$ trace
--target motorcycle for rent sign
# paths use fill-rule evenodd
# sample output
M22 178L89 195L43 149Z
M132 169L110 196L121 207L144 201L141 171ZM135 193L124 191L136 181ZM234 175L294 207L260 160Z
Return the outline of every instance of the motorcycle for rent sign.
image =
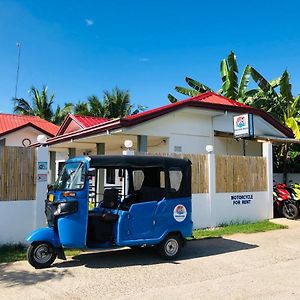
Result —
M243 205L247 204L249 205L253 199L253 194L245 194L241 195L232 195L230 196L232 203L232 205Z

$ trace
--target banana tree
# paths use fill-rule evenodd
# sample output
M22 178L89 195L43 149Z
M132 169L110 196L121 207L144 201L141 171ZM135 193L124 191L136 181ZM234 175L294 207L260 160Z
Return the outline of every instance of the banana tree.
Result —
M284 71L281 77L270 82L270 85L262 85L259 92L251 105L266 110L282 123L282 124L291 129L294 135L295 139L300 139L300 94L294 97L292 93L292 86L290 82L290 76L288 72ZM289 164L293 164L295 161L297 151L294 151L295 146L288 144L285 144L275 147L274 156L275 165L278 169L283 171L285 182ZM278 93L276 90L277 86L279 89Z
M244 103L248 104L252 102L253 97L260 91L259 88L248 91L248 85L251 77L257 82L259 87L263 87L266 86L270 89L270 85L259 72L249 65L246 66L243 71L240 80L238 78L238 67L235 54L231 51L228 56L227 59L223 59L220 64L220 72L222 84L221 88L219 89L217 93L231 99ZM186 83L191 87L189 88L182 87L176 85L175 90L180 93L192 97L212 90L211 88L193 79L186 77L185 79ZM169 101L173 103L178 101L178 99L172 95L168 94Z

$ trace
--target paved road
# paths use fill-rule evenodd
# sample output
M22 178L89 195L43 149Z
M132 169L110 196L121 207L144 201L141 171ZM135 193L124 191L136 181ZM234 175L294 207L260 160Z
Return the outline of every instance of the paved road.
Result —
M183 253L181 259L173 262L163 262L150 251L137 252L127 249L89 253L82 254L65 262L57 260L52 268L45 270L36 270L32 268L25 262L19 262L11 264L0 264L0 299L132 299L261 299L300 299L300 221L292 221L278 220L289 224L290 229L246 235L241 234L223 238L189 242Z

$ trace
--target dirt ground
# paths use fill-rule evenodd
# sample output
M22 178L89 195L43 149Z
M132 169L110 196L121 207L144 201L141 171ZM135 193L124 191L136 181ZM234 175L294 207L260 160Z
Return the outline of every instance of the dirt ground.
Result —
M300 221L290 221L279 219L275 221L290 225L289 229L245 235L241 234L219 239L210 239L188 242L180 258L173 262L164 262L150 250L136 251L127 248L119 250L85 253L66 261L56 260L52 268L44 270L34 270L26 261L7 264L0 264L0 299L151 299L300 299Z

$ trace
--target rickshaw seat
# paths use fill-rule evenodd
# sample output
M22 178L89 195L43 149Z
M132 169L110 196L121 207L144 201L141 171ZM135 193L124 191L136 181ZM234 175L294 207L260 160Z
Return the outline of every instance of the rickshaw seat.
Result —
M107 213L103 213L103 214L99 216L99 219L104 222L111 222L113 223L118 221L119 215L117 214L115 214L108 212Z
M111 209L116 207L117 206L118 198L118 190L114 188L109 188L111 189L106 189L104 190L103 199L102 207L105 208Z
M111 212L110 209L116 208L118 200L118 190L114 188L110 188L112 189L105 189L104 191L103 198L103 202L101 206L104 209L102 213L98 215L98 217L99 221L108 222L112 222L112 223L117 221L119 216L116 214Z

